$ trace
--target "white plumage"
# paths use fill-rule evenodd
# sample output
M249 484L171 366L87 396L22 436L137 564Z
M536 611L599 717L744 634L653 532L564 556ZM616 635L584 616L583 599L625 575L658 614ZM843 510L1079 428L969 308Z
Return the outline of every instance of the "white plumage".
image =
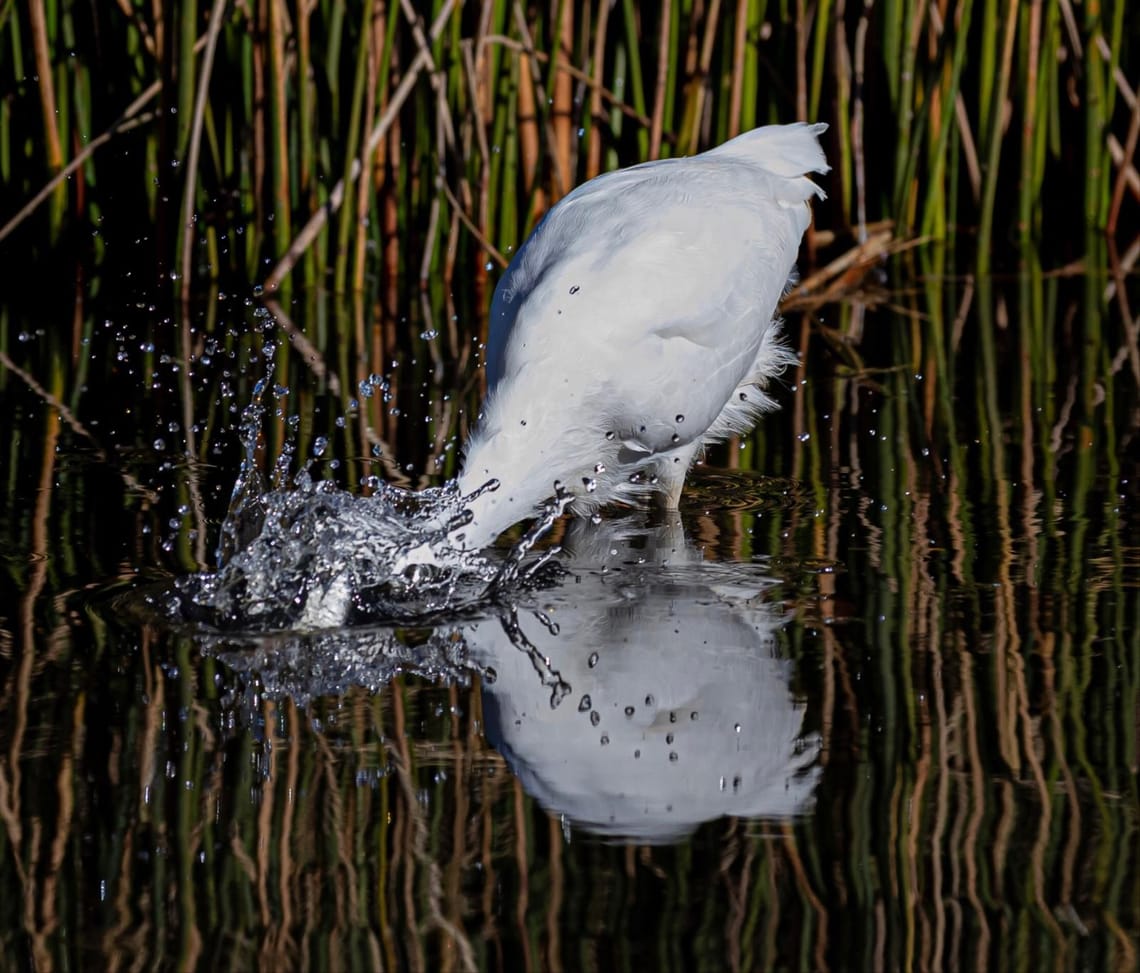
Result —
M827 126L802 124L758 128L695 157L652 162L605 174L579 187L552 208L512 260L493 296L486 358L488 397L469 443L459 486L466 495L494 477L502 485L472 502L473 522L460 535L465 546L481 547L555 493L555 481L574 494L573 511L585 514L610 501L626 501L655 488L675 507L689 467L705 444L748 429L771 404L762 388L796 359L780 342L774 315L810 219L809 200L824 193L806 174L829 170L817 138Z

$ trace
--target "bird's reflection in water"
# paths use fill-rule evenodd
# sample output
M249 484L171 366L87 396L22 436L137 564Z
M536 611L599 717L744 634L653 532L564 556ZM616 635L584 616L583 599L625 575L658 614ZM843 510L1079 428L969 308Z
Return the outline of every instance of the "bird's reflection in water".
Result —
M681 839L703 822L725 815L782 819L808 807L818 774L819 737L804 731L804 708L790 693L791 663L778 655L777 633L785 621L782 606L763 593L774 584L754 567L703 562L675 520L653 528L575 523L567 543L568 574L557 588L534 594L534 602L436 626L408 644L405 634L379 628L247 640L213 639L208 647L234 668L259 672L266 693L291 695L301 702L361 684L377 691L399 672L461 680L480 673L486 736L535 800L576 827L612 838L661 843Z

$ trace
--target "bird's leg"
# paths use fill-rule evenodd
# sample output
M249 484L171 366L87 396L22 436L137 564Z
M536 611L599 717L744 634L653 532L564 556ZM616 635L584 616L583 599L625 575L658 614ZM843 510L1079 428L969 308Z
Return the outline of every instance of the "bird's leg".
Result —
M684 481L683 476L665 483L665 488L661 494L661 502L665 510L674 511L678 510L680 498L683 491Z
M701 443L695 442L680 447L662 457L657 474L657 483L662 506L667 510L677 510L687 474L700 448Z

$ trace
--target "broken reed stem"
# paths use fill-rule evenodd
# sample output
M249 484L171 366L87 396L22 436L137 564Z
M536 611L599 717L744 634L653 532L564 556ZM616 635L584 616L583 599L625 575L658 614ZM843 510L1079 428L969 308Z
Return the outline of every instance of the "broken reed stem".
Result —
M595 81L595 77L571 64L559 61L556 66L556 70L566 73L575 79L590 86L592 91L596 90L601 99L607 102L627 117L647 128L652 124L652 119L628 103L613 90ZM503 46L524 56L533 57L541 64L550 63L551 55L542 51L528 51L526 47L516 39L501 34L490 34L482 39L482 44Z

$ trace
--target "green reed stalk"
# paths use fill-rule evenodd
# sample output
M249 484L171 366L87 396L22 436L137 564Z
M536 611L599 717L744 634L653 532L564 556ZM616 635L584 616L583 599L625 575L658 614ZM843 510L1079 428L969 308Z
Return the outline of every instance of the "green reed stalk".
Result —
M650 159L658 159L661 153L661 143L664 120L665 66L668 56L668 23L672 0L662 0L657 28L657 55L655 63L655 74L650 134L648 154Z
M813 121L819 117L819 113L829 29L842 30L842 24L832 25L832 10L833 0L820 0L814 19L814 39L807 116L806 120Z
M368 39L371 34L371 22L375 0L366 0L362 14L353 89L344 149L343 177L346 187L351 184L351 171L362 144L361 121L363 115L365 87L368 75ZM354 224L360 217L351 201L351 194L347 193L338 218L334 278L334 289L338 292L344 292L347 287L348 262L350 254L350 241Z
M61 137L57 121L57 102L55 82L51 64L49 22L43 0L29 0L29 17L38 85L47 167L51 174L62 168L64 159ZM66 203L66 189L62 184L52 197L50 224L53 238L58 232L63 218L63 210Z
M0 177L6 184L14 180L13 134L19 135L13 131L13 107L8 99L1 99L0 104ZM10 35L11 43L8 55L12 58L12 70L15 77L23 77L25 72L23 54L23 47L21 43L19 17L12 17L10 25Z
M250 202L251 220L244 228L245 265L248 278L254 281L260 279L259 259L267 221L263 210L264 168L267 156L265 136L265 114L264 67L266 59L264 52L264 25L253 19L256 14L250 11L250 18L245 25L247 30L240 35L241 40L245 118L235 120L235 137L240 139L244 126L248 124L251 136L244 152L239 151L249 162L240 169L244 191L242 197Z
M183 163L187 156L192 123L196 87L194 53L196 39L198 7L198 0L182 0L178 25L177 100L176 144L175 157Z
M711 40L715 27L714 18L719 14L719 2L715 0L709 7L703 33L698 30L698 24L692 23L691 30L694 37L701 36L696 67L691 77L686 77L681 91L682 103L675 154L686 157L699 151L701 129L703 120L706 91L706 53L711 51Z
M639 11L635 9L633 0L622 0L623 23L625 28L625 46L621 49L626 51L629 63L630 92L633 108L643 117L647 115L643 72L641 58L642 47L638 25ZM643 126L639 126L637 135L638 157L642 159L648 158L649 148L649 133Z
M355 210L354 243L351 261L352 277L351 286L354 292L363 292L366 269L366 247L370 230L366 216L373 210L372 175L373 163L380 146L373 152L365 151L361 159L362 167L355 189ZM367 32L361 39L360 43L367 51L367 75L365 80L361 127L362 134L371 130L376 112L378 96L381 90L378 84L378 72L379 50L382 46L379 36L384 25L373 19L367 26ZM388 21L398 20L398 13L381 2L376 16L383 19L386 13ZM354 195L346 190L346 199ZM345 210L352 210L351 204Z
M904 55L903 47L904 41L903 25L910 19L906 17L906 5L911 0L883 0L881 11L881 42L883 49L883 66L886 76L891 103L898 111L901 99L900 71ZM870 2L863 0L864 14L870 13Z
M629 67L628 47L622 43L617 46L614 57L613 90L617 98L624 100ZM624 123L624 115L615 105L610 111L608 121L615 142L620 142ZM607 149L602 166L604 170L611 170L621 165L617 149L612 145ZM639 136L645 133L643 127L639 127Z
M977 332L980 351L979 367L976 372L975 405L978 415L984 419L979 425L978 461L979 469L975 482L982 486L987 505L993 503L996 478L1002 474L1001 459L1001 412L997 399L999 384L995 336L996 330L992 279L987 273L979 277L976 303L978 326Z
M501 252L508 253L517 245L519 226L517 199L519 192L519 173L518 169L519 151L517 106L519 84L530 84L530 78L523 78L519 58L514 58L503 75L507 97L503 114L501 134L495 140L500 149L502 159L500 175L498 182L500 209L496 244Z
M285 55L286 41L286 21L285 0L270 0L269 15L269 36L271 107L270 115L273 150L274 245L273 250L274 256L279 258L285 251L292 238L291 211L291 186L289 108L287 97L287 69ZM289 293L287 289L283 295L286 300Z
M294 200L294 206L299 214L312 212L318 204L313 187L316 147L319 140L319 132L315 116L311 35L312 9L300 4L295 12L295 25L297 44L296 84L298 100L295 135L299 157L299 168L297 174L297 196ZM318 281L320 246L309 248L303 263L304 284L308 288L314 287Z
M569 61L573 40L564 36L565 22L568 0L557 0L550 23L551 37L549 48L550 56L544 85L536 88L536 113L540 127L545 127L549 142L547 150L556 171L552 178L556 198L564 195L572 189L573 173L569 164L568 146L564 145L561 130L564 120L559 116L570 111L570 105L560 97L562 74L559 69L563 55ZM531 37L537 44L537 37L542 35L537 24L535 30L531 32Z
M341 131L341 103L340 66L344 27L347 5L339 2L326 2L322 9L322 20L326 26L326 41L323 66L330 103L330 123L334 131Z
M1111 104L1113 96L1112 75L1112 59L1106 62L1098 44L1091 40L1102 32L1101 5L1095 0L1084 6L1084 19L1085 37L1090 39L1085 48L1084 118L1085 124L1085 192L1084 211L1086 223L1086 233L1090 234L1104 226L1106 220L1110 180L1110 164L1105 145L1106 120L1111 117ZM1109 51L1114 58L1115 51Z
M741 131L749 130L759 124L759 115L758 99L761 89L760 56L757 43L747 43L743 67L744 75L740 121ZM748 0L747 12L746 37L757 37L767 14L768 0Z
M662 133L663 139L662 156L671 156L677 154L673 145L664 136L675 131L675 108L677 84L681 70L671 69L666 71L663 105L663 124ZM670 6L671 14L667 21L668 41L666 64L677 67L680 63L683 9L678 0L673 0ZM679 80L688 81L687 77Z
M1018 5L1010 2L1005 25L1001 63L994 97L998 100L989 113L990 126L987 134L988 146L985 166L983 170L983 188L976 260L979 271L988 272L991 262L993 223L993 214L1000 172L999 167L1002 139L1002 108L1007 99L1012 66L1013 43L1016 31Z
M980 38L980 49L975 55L977 66L978 90L978 123L977 130L983 134L989 132L991 123L991 114L994 108L994 86L998 71L997 62L999 46L1000 21L999 16L999 0L980 0L983 4Z
M1018 228L1023 252L1028 252L1036 225L1035 214L1039 183L1036 177L1038 170L1037 159L1041 138L1039 133L1045 129L1047 120L1040 100L1041 44L1041 0L1032 0L1023 19L1025 25L1021 35L1026 38L1024 90L1026 97L1022 126L1020 183L1018 197Z
M931 154L931 172L928 182L928 186L941 187L945 185L943 177L948 160L952 163L956 161L956 153L952 157L948 150L951 132L955 130L956 103L960 92L961 79L967 51L973 5L973 0L965 0L960 7L960 19L956 25L949 23L943 24L943 34L953 29L954 47L949 80L941 87L942 111L936 139ZM942 236L948 223L952 222L955 210L952 206L945 206L940 210L928 204L924 209L921 233ZM955 174L951 173L949 181L951 187L956 185Z
M835 16L838 22L833 27L833 46L835 93L835 117L837 130L832 137L838 146L839 157L835 161L833 168L833 177L838 179L840 187L839 198L840 209L844 219L849 225L855 221L853 191L854 165L852 138L852 78L853 64L842 14L845 7L845 0L841 0Z
M897 138L894 166L895 179L892 196L894 203L893 211L896 222L902 227L909 227L913 222L913 210L917 202L914 183L907 175L913 170L921 140L915 120L915 104L916 64L926 5L918 0L904 0L902 14L907 31L902 38L902 59L895 110L897 121ZM929 110L930 100L927 96L922 103L923 119Z

